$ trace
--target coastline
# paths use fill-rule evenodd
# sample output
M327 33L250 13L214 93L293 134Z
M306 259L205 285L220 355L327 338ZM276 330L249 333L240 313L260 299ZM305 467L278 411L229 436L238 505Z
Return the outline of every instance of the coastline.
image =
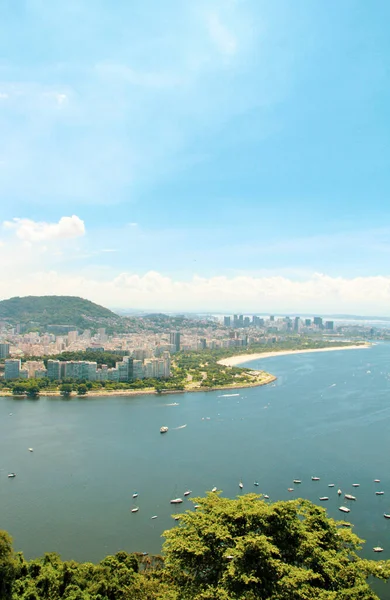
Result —
M297 354L309 353L326 352L343 350L370 349L372 344L366 343L365 344L324 348L311 349L291 350L285 350L270 352L237 355L218 361L218 364L229 367L237 366L250 361L269 358L277 356L283 356Z

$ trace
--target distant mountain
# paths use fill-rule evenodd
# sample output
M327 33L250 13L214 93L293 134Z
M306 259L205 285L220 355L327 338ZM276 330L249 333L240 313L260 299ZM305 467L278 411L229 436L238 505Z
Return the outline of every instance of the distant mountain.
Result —
M108 309L83 298L71 296L28 296L26 297L16 297L0 301L0 319L14 324L18 323L39 328L51 326L73 326L80 329L111 326L120 324L123 319Z

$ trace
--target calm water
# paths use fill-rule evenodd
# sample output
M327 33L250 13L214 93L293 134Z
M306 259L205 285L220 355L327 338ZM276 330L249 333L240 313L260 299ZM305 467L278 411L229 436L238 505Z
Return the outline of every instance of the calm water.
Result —
M96 561L117 550L160 552L162 531L174 524L170 516L174 510L168 501L191 488L194 497L216 486L231 498L239 493L238 482L242 478L245 492L256 491L270 495L272 500L302 496L316 502L322 494L331 497L326 506L330 516L341 518L338 507L348 502L337 498L338 488L359 498L351 506L350 520L356 525L355 531L367 541L365 554L373 558L372 547L378 545L386 548L379 558L390 558L390 523L383 518L383 512L390 512L390 436L390 345L382 344L369 349L286 356L251 362L252 368L262 367L278 376L275 385L241 390L238 396L228 392L109 398L16 400L0 398L0 528L8 530L14 538L15 547L31 558L50 550L60 552L63 558ZM131 514L132 492L138 492L139 513ZM303 482L294 494L287 492L295 477ZM170 431L162 436L158 430L164 424ZM375 495L377 488L386 491L382 498ZM11 470L18 475L12 480L6 477ZM320 482L311 482L311 475L321 477ZM186 501L177 510L184 510L190 503ZM258 488L253 487L254 480L261 482ZM328 488L327 483L335 483L335 489ZM373 482L374 478L382 479L380 485ZM351 487L357 481L361 488Z

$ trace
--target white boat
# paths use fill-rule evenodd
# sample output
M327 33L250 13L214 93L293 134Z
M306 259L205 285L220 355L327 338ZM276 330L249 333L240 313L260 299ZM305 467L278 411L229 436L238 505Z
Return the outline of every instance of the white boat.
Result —
M335 484L331 483L333 484L328 484L328 487L331 488L335 487Z
M319 500L322 501L328 501L329 499L328 497L324 496L325 497L320 497Z
M380 495L384 495L384 491L378 491L374 493L379 496Z
M186 497L190 495L192 492L191 490L188 490L184 492L184 496Z
M265 499L269 499L269 495L265 495L263 496Z
M374 546L373 551L377 553L383 552L383 548L381 547L375 547Z
M293 481L294 484L301 484L301 480L295 479Z
M348 513L350 512L350 509L347 507L342 506L340 507L339 508L339 509L341 512Z
M360 487L360 484L356 483L354 483L353 482L352 487Z
M33 448L28 448L29 452L33 452Z
M259 482L255 481L254 484L254 486L258 487L259 486Z
M376 483L380 483L380 479L374 479L375 484Z
M138 497L138 493L134 493L132 496L133 498L137 498Z
M174 520L178 521L180 519L180 515L176 515L172 518L174 518Z
M384 518L389 519L390 519L390 514L384 513Z
M152 520L155 519L159 518L157 517L159 516L155 515L151 517Z
M239 488L242 489L243 489L244 485L243 487L243 484L241 480L239 483Z
M166 426L162 426L160 429L160 433L164 433L168 432L168 427Z
M350 500L356 501L356 497L353 497L355 496L349 494L345 494L344 497L345 499Z
M197 504L193 506L195 507L193 508L197 509L201 508L201 505Z
M313 481L319 481L320 479L321 478L317 477L312 476L311 479Z
M217 487L213 487L211 491L214 492L218 491L217 490Z
M9 473L8 476L8 478L12 478L16 477L16 474L14 473Z
M184 501L180 498L177 498L173 499L169 502L172 504L179 504L183 502Z
M293 492L294 490L294 488L288 488L288 492Z
M338 489L338 492L337 492L339 496L343 493L342 492L341 489Z
M139 511L139 507L135 507L130 510L132 511L130 512L135 513Z

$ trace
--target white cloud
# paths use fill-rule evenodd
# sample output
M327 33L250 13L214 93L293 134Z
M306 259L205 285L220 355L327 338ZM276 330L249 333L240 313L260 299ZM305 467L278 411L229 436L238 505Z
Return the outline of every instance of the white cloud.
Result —
M4 221L3 226L7 229L14 230L18 238L26 242L38 242L74 238L85 235L85 228L84 221L74 214L70 217L66 216L60 218L58 223L37 222L29 219L21 218L15 218L11 221Z
M215 12L208 17L207 24L208 31L211 39L219 51L221 53L227 55L234 55L237 50L237 42L236 38L221 21L219 17Z
M6 99L10 96L6 93L0 92L0 99Z
M188 281L179 281L154 271L143 274L122 273L110 279L77 274L60 274L54 271L32 273L27 271L16 278L11 275L2 282L1 294L3 298L18 295L37 294L69 294L70 289L74 295L80 295L107 306L115 306L125 308L151 308L164 310L268 312L287 313L339 313L385 315L390 315L390 276L360 277L349 279L321 274L315 274L301 281L279 276L255 277L249 275L232 277L220 276L204 278L195 275Z

